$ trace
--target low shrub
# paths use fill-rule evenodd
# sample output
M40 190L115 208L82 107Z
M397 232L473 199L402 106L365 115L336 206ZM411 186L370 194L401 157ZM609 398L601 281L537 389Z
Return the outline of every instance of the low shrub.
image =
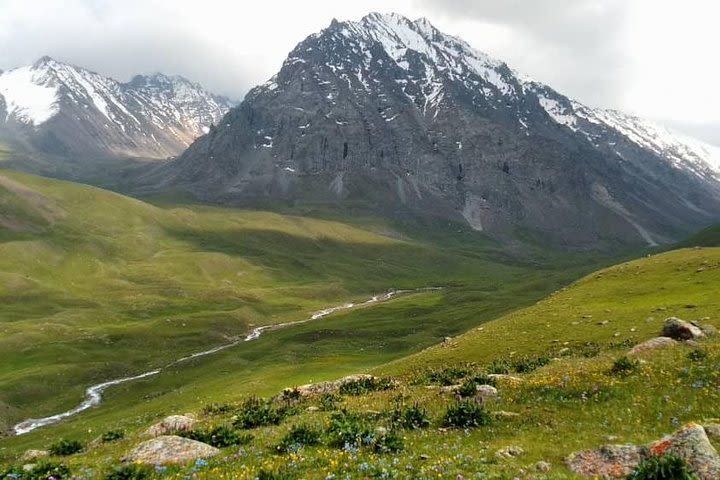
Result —
M232 405L225 403L212 403L203 407L202 412L205 414L210 416L226 414L230 413L234 411L236 407Z
M682 458L672 455L666 455L664 456L654 456L642 461L627 478L627 480L696 480L696 478L691 472L687 464Z
M348 445L353 445L358 446L362 444L370 444L373 438L372 431L372 426L367 418L357 414L343 411L333 414L330 419L330 423L327 429L326 433L328 437L328 445L335 447L342 448Z
M286 469L274 470L268 470L263 468L259 470L256 476L256 480L294 480L298 477L296 474Z
M550 358L546 356L525 356L514 360L511 365L513 371L520 374L529 373L542 367L550 363Z
M701 362L706 359L707 359L708 355L707 351L702 349L694 349L688 353L687 357L690 361L695 362Z
M430 421L424 409L420 409L416 403L410 407L398 406L393 412L391 417L393 424L400 426L402 428L410 430L426 428L430 426Z
M176 434L181 436L202 442L218 448L222 448L240 445L246 445L254 439L253 435L241 433L225 426L217 426L210 429L197 429L189 431L181 431Z
M435 384L443 386L449 386L454 385L461 379L468 375L470 372L468 368L455 366L453 367L449 367L439 370L431 369L424 374L424 383L429 384Z
M404 448L404 443L402 438L396 431L389 431L383 434L374 436L373 449L375 452L380 454L401 452Z
M342 398L340 395L332 393L325 393L320 396L319 401L319 406L322 411L332 411L337 410L337 404L341 402Z
M276 450L281 453L286 453L295 452L305 446L314 446L320 444L321 433L320 431L308 426L302 425L297 425L292 427L288 433L284 436L279 445L276 446Z
M52 462L40 461L27 470L21 466L0 467L0 479L5 479L40 480L45 480L52 478L59 480L71 479L71 471L66 465Z
M279 408L275 406L270 402L254 397L250 397L240 406L233 420L233 426L244 429L250 429L264 426L280 424L284 418L289 414L287 408Z
M144 480L150 478L154 472L153 468L145 465L135 464L133 463L114 467L104 475L104 480Z
M49 447L49 451L52 455L61 456L67 456L82 452L84 448L83 444L76 440L72 440L62 439L57 442L53 444Z
M626 357L620 357L614 361L609 373L614 376L627 376L634 372L639 367L639 363L637 360Z
M121 440L125 438L125 432L122 430L113 430L102 433L101 440L104 443L110 443L116 441Z
M443 426L448 427L468 428L489 425L492 421L492 415L480 404L471 400L462 400L454 403L449 406L443 420Z
M487 366L487 372L491 374L509 374L511 371L511 363L504 359L495 359Z
M342 384L339 389L339 393L345 395L358 396L377 391L384 391L394 388L394 384L392 380L383 378L368 377L370 378L363 378Z

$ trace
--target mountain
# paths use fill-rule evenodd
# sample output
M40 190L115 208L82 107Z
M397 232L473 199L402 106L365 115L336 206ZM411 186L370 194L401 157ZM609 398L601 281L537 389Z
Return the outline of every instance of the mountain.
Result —
M123 83L79 67L60 62L44 56L33 65L17 68L0 74L0 138L23 147L27 151L62 157L123 157L164 158L177 155L225 114L234 104L228 99L211 94L198 85L182 77L159 74L134 77L129 83Z
M671 241L720 219L720 155L716 148L683 139L647 122L619 112L590 108L512 70L508 65L474 49L461 39L442 33L424 18L413 22L399 15L372 13L358 22L334 22L326 29L307 38L291 52L274 78L250 91L244 101L173 163L160 168L145 181L155 189L182 188L207 201L240 203L259 202L322 203L361 208L402 217L408 213L450 219L495 236L514 236L524 232L564 245L595 246L602 242L654 245Z

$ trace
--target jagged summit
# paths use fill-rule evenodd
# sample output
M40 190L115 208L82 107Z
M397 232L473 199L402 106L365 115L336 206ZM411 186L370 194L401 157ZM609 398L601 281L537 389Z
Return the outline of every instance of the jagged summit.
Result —
M185 188L202 198L214 201L253 201L330 202L341 205L359 205L382 214L434 216L465 223L474 229L505 238L522 229L564 245L588 246L604 241L655 244L667 242L720 219L720 167L712 160L712 148L698 144L694 146L675 135L633 117L589 107L511 69L507 64L474 48L461 39L441 32L426 19L410 20L400 15L372 13L357 21L332 22L328 28L307 37L292 50L276 75L253 90L211 133L195 142L179 159L163 170L159 188Z
M44 55L30 66L16 68L0 75L0 105L5 105L0 120L0 130L10 131L4 135L32 146L42 152L63 156L124 156L162 158L179 154L196 138L204 133L226 113L233 103L226 98L210 94L199 85L179 76L170 76L160 73L135 77L126 84L77 66Z

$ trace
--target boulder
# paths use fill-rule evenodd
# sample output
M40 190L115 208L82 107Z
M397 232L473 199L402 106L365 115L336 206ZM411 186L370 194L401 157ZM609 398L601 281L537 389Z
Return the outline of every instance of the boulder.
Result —
M181 464L200 459L204 459L212 457L220 453L220 450L204 443L189 439L177 436L161 436L145 441L133 449L126 457L127 461L140 463L150 465Z
M717 328L712 325L706 324L700 324L696 322L691 322L693 325L701 329L701 330L705 335L706 336L713 336L717 334L718 332Z
M635 468L646 455L644 449L633 445L606 445L597 449L584 451L572 454L566 461L568 468L573 472L580 476L588 478L619 479L625 478L632 473Z
M698 327L690 323L675 317L666 318L662 331L662 336L682 341L687 340L692 340L706 336L705 335L702 330Z
M160 422L150 427L145 433L146 436L155 437L172 434L178 432L189 431L193 429L197 423L197 420L191 417L182 415L173 415L167 417Z
M707 437L714 440L720 440L720 424L716 423L708 423L702 426L705 430Z
M543 461L539 461L541 462L537 462L534 466L534 468L537 472L544 473L548 473L551 469L552 467L550 463Z
M659 456L669 454L676 455L684 460L699 480L716 480L720 478L720 456L709 440L704 428L698 424L690 423L672 434L650 445L649 454Z
M37 450L31 449L24 452L20 459L23 462L30 462L48 457L50 455L49 451L45 450Z
M636 345L628 352L628 355L635 355L643 352L667 347L672 346L677 344L678 342L672 338L665 336L661 337L657 337L646 341Z
M476 385L476 396L484 400L491 399L496 399L498 395L498 390L494 387L490 385Z
M643 460L652 456L674 455L683 459L699 480L715 480L720 479L720 456L710 442L703 426L691 423L662 439L644 447L640 447L632 445L610 445L573 454L566 461L569 469L580 476L588 478L621 479L625 478L632 473L636 466Z
M518 383L522 383L523 379L519 377L507 374L488 374L488 378L497 382Z

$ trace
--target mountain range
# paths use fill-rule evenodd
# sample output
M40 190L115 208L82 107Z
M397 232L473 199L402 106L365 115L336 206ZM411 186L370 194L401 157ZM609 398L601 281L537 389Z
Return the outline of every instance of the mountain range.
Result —
M653 245L669 242L720 218L720 155L718 149L668 132L660 127L621 112L591 108L517 72L504 63L476 50L461 39L440 32L426 18L413 21L397 14L372 14L357 22L333 22L328 28L305 39L291 52L273 79L251 90L242 103L177 159L149 176L156 188L182 188L207 201L241 204L251 202L321 203L361 208L394 215L419 214L459 222L496 236L517 235L518 231L530 232L555 243L580 246L606 241Z
M126 83L44 56L31 66L20 67L0 74L0 138L24 151L62 158L86 158L127 157L162 159L179 154L198 137L209 130L234 104L229 99L209 93L200 86L180 76L168 76L163 74L139 75Z

